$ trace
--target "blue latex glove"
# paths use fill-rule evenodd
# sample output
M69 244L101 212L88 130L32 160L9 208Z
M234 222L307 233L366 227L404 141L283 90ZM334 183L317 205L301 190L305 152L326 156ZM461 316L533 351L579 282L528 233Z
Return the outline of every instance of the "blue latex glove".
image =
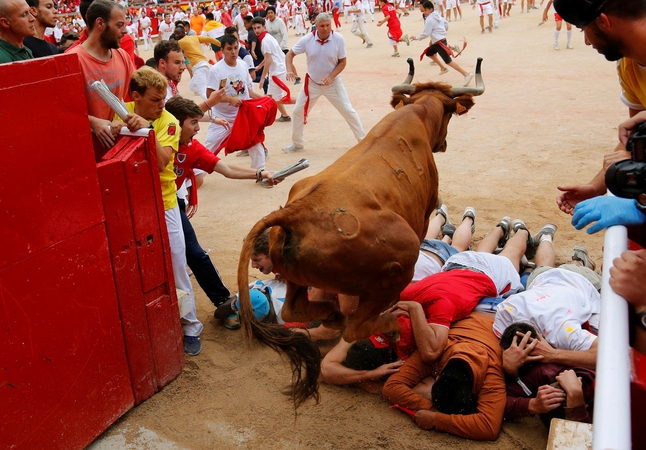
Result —
M587 230L587 234L593 234L606 228L617 225L630 226L646 224L646 214L642 213L635 205L635 200L616 197L603 196L599 196L594 198L586 200L577 204L571 222L578 231L593 222L597 222Z

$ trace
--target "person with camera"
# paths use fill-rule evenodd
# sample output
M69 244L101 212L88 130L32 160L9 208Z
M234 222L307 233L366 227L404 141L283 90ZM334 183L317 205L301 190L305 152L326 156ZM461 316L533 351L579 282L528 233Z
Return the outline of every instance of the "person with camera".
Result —
M622 89L621 100L628 107L630 118L646 108L646 72L642 69L646 64L646 24L646 0L554 0L554 8L563 20L574 25L584 32L586 44L592 46L609 61L618 61L617 68ZM562 193L555 199L559 207L564 213L573 214L575 206L581 201L605 194L606 188L604 181L606 168L615 162L631 158L621 142L613 152L604 158L604 168L589 182L582 185L557 186Z

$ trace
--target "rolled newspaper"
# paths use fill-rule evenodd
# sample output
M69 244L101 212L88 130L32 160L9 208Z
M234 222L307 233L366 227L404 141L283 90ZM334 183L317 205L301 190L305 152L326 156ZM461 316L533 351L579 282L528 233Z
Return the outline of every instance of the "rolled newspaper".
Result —
M289 166L283 168L273 173L272 178L277 179L283 179L290 175L305 169L309 167L310 163L307 159L304 158L299 161ZM261 182L265 183L265 179Z
M123 121L125 118L129 113L129 112L123 102L116 97L111 91L103 79L92 83L91 87L111 108Z

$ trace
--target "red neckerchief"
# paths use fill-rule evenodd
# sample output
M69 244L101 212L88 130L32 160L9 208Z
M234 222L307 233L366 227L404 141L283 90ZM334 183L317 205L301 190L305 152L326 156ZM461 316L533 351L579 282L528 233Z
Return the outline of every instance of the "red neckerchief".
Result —
M266 34L267 36L267 31L263 31L260 35L257 36L258 41L261 43Z
M178 94L178 82L168 79L167 80L169 86L170 86L172 94L172 96L174 96Z
M311 33L316 37L316 41L322 46L329 42L330 38L334 32L335 31L331 31L330 36L328 36L328 38L324 40L322 40L319 38L316 30L315 30Z

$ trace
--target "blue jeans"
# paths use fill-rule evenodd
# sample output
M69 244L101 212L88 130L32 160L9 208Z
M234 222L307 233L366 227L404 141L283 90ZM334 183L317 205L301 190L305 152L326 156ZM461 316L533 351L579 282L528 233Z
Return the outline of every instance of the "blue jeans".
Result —
M427 251L437 256L441 260L443 265L451 256L459 253L457 249L446 243L440 240L434 239L430 240L428 239L424 239L420 246L421 250Z
M178 198L179 207L184 235L185 239L187 264L193 272L196 280L211 301L215 306L219 306L230 297L231 294L224 284L216 268L210 259L209 255L202 249L198 241L194 230L186 214L186 206L184 200Z

